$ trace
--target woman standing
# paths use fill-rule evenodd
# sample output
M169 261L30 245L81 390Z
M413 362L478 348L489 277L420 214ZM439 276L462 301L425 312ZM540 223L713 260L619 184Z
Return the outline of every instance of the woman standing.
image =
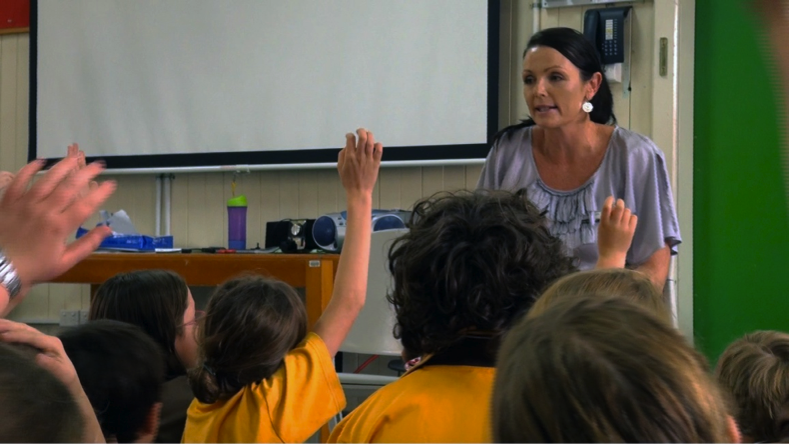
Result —
M579 269L591 269L598 260L597 227L605 200L610 196L618 197L617 206L630 208L640 219L626 259L627 265L648 274L658 288L663 288L668 272L670 256L681 241L664 155L649 138L616 125L611 91L602 71L602 67L596 48L579 32L569 28L551 28L536 33L530 40L524 53L522 78L525 98L532 119L504 129L497 134L478 183L478 188L515 190L526 189L530 199L547 214L552 234L560 238L579 261Z

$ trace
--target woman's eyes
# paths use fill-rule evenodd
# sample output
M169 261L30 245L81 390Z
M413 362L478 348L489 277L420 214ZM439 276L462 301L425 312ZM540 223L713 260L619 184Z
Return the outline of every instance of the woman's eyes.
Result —
M565 80L563 76L558 74L553 74L549 76L549 80L552 82L556 82ZM523 78L523 83L526 85L531 85L535 83L535 78L532 76L527 76Z

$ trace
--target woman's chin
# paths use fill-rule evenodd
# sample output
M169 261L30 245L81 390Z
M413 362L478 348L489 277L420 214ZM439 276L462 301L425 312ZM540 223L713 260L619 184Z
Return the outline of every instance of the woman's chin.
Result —
M532 118L536 125L545 128L555 128L559 127L563 125L562 121L556 113L535 113Z

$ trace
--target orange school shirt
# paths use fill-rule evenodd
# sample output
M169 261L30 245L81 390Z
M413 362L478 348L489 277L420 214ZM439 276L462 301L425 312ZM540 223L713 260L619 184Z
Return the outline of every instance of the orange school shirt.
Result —
M281 367L270 377L260 382L246 386L229 399L206 404L193 400L187 412L187 420L182 442L229 442L242 443L265 442L304 442L345 407L346 400L331 358L325 344L319 336L311 332L301 344L287 354Z
M490 431L490 401L495 373L495 368L457 365L415 366L415 368L396 381L380 389L342 420L332 431L329 442L351 443L386 442L421 442L425 443L464 442L492 442Z

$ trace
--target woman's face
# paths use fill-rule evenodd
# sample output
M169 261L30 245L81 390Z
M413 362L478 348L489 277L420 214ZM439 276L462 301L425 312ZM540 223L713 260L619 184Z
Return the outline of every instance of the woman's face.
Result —
M547 128L556 128L570 123L582 121L588 118L582 108L583 103L593 97L601 81L601 75L597 72L588 82L583 79L578 68L558 51L548 47L539 46L528 49L524 59L522 76L524 97L528 106L530 114L537 125Z
M196 316L195 303L190 291L188 291L188 303L184 314L181 334L176 337L175 344L175 352L183 366L187 369L195 367L197 363L198 355L197 337L198 319Z

